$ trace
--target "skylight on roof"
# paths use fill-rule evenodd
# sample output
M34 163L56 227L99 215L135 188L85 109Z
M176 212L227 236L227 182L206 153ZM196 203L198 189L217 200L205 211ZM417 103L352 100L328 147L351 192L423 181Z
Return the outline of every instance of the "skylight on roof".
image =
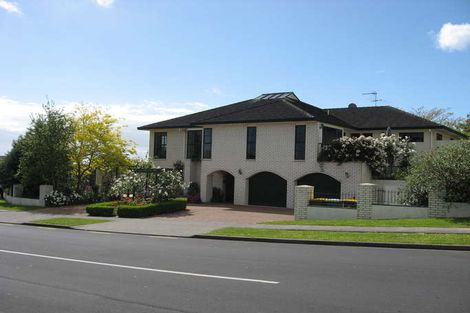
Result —
M288 98L292 99L299 100L297 96L292 92L281 92L279 93L273 93L263 94L255 98L256 99L262 100L273 99L283 99Z

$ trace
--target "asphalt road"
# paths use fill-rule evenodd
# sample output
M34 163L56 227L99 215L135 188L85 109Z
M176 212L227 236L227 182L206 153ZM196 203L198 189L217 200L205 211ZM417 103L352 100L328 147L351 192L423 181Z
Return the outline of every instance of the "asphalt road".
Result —
M107 234L79 231L18 226L0 225L0 312L42 313L63 312L242 312L362 312L470 312L470 252L352 247L323 246L148 237L144 236Z

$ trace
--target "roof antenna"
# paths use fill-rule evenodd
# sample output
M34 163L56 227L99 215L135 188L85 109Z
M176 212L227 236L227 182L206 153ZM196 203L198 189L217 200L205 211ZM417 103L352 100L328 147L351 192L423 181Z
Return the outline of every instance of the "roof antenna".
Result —
M374 95L374 99L370 100L373 102L374 102L374 106L376 106L378 101L383 101L383 99L378 99L378 95L377 91L371 91L373 92L366 93L362 93L362 95Z

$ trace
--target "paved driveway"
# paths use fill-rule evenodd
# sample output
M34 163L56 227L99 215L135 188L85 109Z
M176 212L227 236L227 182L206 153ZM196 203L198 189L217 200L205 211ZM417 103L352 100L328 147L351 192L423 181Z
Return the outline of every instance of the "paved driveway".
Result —
M286 220L294 220L294 212L292 209L254 206L245 206L221 204L217 205L211 204L207 205L201 204L189 204L187 208L188 210L171 214L162 215L155 218L179 221L196 221L217 222L235 224L254 224L265 221Z

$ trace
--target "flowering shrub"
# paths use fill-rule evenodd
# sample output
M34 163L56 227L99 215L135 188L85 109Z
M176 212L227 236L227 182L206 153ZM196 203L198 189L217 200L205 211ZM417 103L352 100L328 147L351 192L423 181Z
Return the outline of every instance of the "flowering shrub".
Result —
M46 206L62 206L66 205L68 201L67 196L66 196L61 192L55 190L45 196L45 202Z
M145 198L151 198L153 202L160 202L165 200L174 198L182 194L184 184L181 172L169 169L163 169L157 168L157 172L129 172L116 179L111 188L110 193L111 195L133 202L138 203L145 202Z
M55 190L45 196L45 202L46 206L53 206L55 207L68 205L80 203L83 201L83 197L78 194L79 193L73 192L71 194L67 195L62 192Z
M189 204L190 203L199 203L201 202L200 193L200 189L199 184L195 182L191 182L189 185L187 192L187 196Z
M335 161L341 163L351 161L360 161L364 162L371 168L373 172L383 175L390 175L390 171L395 167L401 169L405 169L409 164L411 156L414 154L413 144L406 139L401 139L395 135L387 136L382 134L379 138L360 136L358 138L344 137L333 141L331 145L325 147L319 156L319 161Z
M124 198L144 197L146 186L149 182L145 173L137 173L131 171L121 176L115 180L110 190L110 194L117 197Z
M154 200L159 202L165 200L171 199L181 195L185 186L183 180L182 173L179 171L168 169L161 169L157 174L156 180L150 187L150 192Z

